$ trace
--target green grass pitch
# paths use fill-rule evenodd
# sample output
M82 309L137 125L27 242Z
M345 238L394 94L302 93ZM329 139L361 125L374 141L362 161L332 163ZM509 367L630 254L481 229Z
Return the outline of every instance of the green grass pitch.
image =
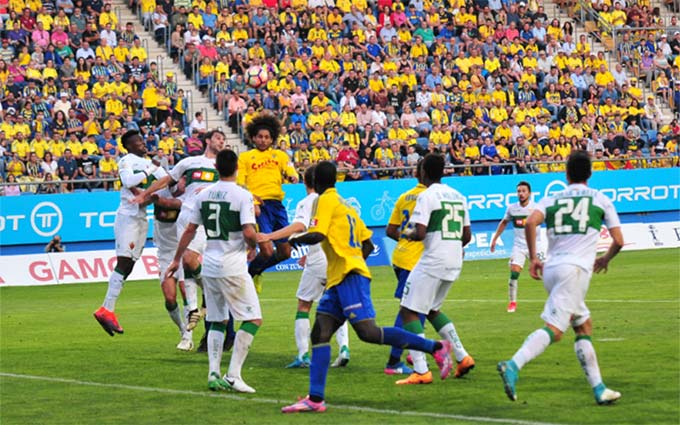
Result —
M520 278L518 312L505 313L508 271L506 261L467 262L459 281L455 284L443 309L454 321L466 347L478 365L465 379L436 380L430 385L401 387L394 384L395 378L382 374L389 347L363 344L351 334L351 360L347 368L329 371L327 390L328 411L322 415L281 415L280 407L307 393L309 371L283 369L295 353L293 327L298 272L266 274L261 302L265 321L253 344L243 371L244 380L258 390L256 394L211 393L207 389L207 355L177 352L178 333L166 314L158 284L152 281L127 283L116 308L126 334L110 338L91 317L105 294L106 283L42 287L8 287L0 289L0 423L6 424L144 424L357 423L439 423L676 424L680 423L680 318L679 249L621 253L612 263L608 274L594 276L587 299L594 321L594 342L605 383L624 394L618 405L598 407L573 352L573 332L523 369L518 384L518 403L507 400L494 366L499 360L509 358L530 332L543 325L539 317L546 296L540 282L532 281L526 272ZM373 268L373 296L379 325L391 325L399 302L392 298L395 277L388 267ZM223 373L228 366L228 353L223 360ZM338 351L333 340L333 359Z

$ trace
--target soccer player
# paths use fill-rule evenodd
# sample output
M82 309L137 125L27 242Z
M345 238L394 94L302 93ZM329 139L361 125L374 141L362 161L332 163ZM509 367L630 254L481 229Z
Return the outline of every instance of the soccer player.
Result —
M318 305L315 323L311 333L312 355L310 370L310 386L308 396L294 404L282 408L282 413L309 412L322 412L326 410L324 399L326 378L330 362L330 337L347 319L361 340L370 343L414 348L423 352L432 353L440 369L441 380L447 378L452 368L451 342L428 340L399 328L389 327L379 328L375 323L375 313L370 295L370 283L371 275L365 260L374 248L370 240L371 233L355 211L340 197L335 188L337 170L333 162L323 161L316 165L314 176L315 191L319 194L311 224L307 233L291 238L291 243L312 245L321 243L328 262L326 289Z
M255 389L246 384L241 377L242 368L255 335L262 324L261 307L251 278L247 271L247 261L255 256L256 236L253 196L236 184L238 157L232 150L222 150L217 154L216 165L220 181L207 187L194 197L188 220L173 260L166 274L167 278L176 272L185 251L202 225L206 238L203 277L208 322L211 326L208 335L208 349L209 365L208 388L214 391L228 389L246 393L255 393ZM220 367L226 328L230 310L235 320L243 322L236 335L234 347L227 374L221 378Z
M183 315L177 303L177 286L184 287L184 281L183 270L179 270L169 278L165 278L167 269L172 260L178 244L178 238L176 228L176 222L180 212L182 203L178 198L183 192L176 187L165 188L153 194L151 198L154 205L154 221L153 236L154 242L157 247L157 254L160 271L161 288L165 299L165 306L171 319L179 329L181 339L177 346L180 351L191 351L194 347L191 330L187 330Z
M424 247L422 241L413 241L406 239L404 232L412 214L419 194L423 192L427 187L421 183L420 162L416 170L417 185L400 196L395 204L386 229L386 235L397 242L392 257L393 269L397 278L397 286L394 294L395 298L401 300L405 284L409 274L422 255ZM409 375L413 373L413 369L405 365L401 360L403 350L399 347L392 347L388 361L384 369L384 373L389 375L402 374ZM403 323L401 313L397 312L394 327L402 327ZM424 323L425 316L420 314L421 323Z
M145 193L135 197L136 202L147 202L154 192L170 185L176 184L183 176L186 180L184 193L181 198L182 206L176 224L177 238L181 237L195 206L195 198L201 190L211 185L218 180L218 174L215 168L215 160L217 153L224 148L225 140L224 133L218 130L213 130L206 133L204 154L185 158L177 163L167 176L152 183ZM201 280L201 267L200 258L205 248L206 239L204 230L199 229L196 236L186 249L183 260L185 283L185 289L189 312L188 330L193 330L202 318L202 312L198 307L197 285ZM206 324L206 333L199 346L200 352L205 346L209 324ZM231 329L233 333L233 325L230 325Z
M256 148L240 154L239 163L238 184L249 190L253 195L256 202L256 213L258 230L263 233L270 233L288 226L288 217L286 209L282 203L284 196L282 185L285 178L292 183L298 183L298 175L288 155L283 151L272 148L272 144L278 139L281 129L281 125L278 119L272 115L266 114L260 114L252 119L245 129L248 137ZM285 238L270 242L264 242L259 244L260 253L249 265L249 274L253 277L258 293L261 291L261 272L289 258L291 254L291 246Z
M545 322L545 326L529 335L512 359L498 363L497 369L503 381L506 394L513 401L517 400L516 385L520 370L529 362L541 354L551 343L559 341L570 325L574 329L576 336L574 348L577 357L593 390L597 404L610 404L619 399L621 394L606 387L602 380L595 351L591 341L592 323L585 299L593 272L607 271L609 262L617 255L624 243L618 215L611 201L600 192L587 186L587 182L591 175L591 162L586 152L576 151L571 153L567 161L566 176L569 186L564 190L552 196L541 199L527 220L525 231L530 258L530 275L537 280L543 275L544 286L549 295L541 317ZM537 227L545 221L547 226L548 244L547 262L543 264L537 255L536 238ZM601 226L604 221L612 238L612 243L604 255L597 257L597 245Z
M304 267L297 293L298 304L295 323L295 337L298 353L293 362L285 367L290 368L303 368L310 366L309 347L310 326L309 313L314 301L319 301L322 295L326 284L327 264L326 258L320 244L310 246L304 261ZM292 235L306 231L311 222L314 204L319 197L314 191L314 166L309 166L304 173L304 181L308 195L297 204L295 218L291 224L270 234L258 233L258 243L287 238ZM350 359L347 322L345 322L337 331L336 338L339 348L339 355L330 367L343 367L347 365Z
M459 378L468 373L476 365L473 359L466 351L451 320L440 310L451 287L459 276L463 265L463 248L471 239L470 220L465 197L450 187L441 183L445 164L444 158L437 154L428 154L423 160L421 166L421 181L427 188L418 197L405 234L406 239L414 241L423 241L424 249L422 255L406 280L401 301L401 312L405 330L424 336L423 326L417 314L424 314L439 334L452 345L458 365L454 377ZM410 350L414 372L407 378L397 381L399 385L432 383L432 375L428 368L424 354L414 347Z
M145 187L152 177L158 179L164 178L166 174L165 170L145 157L147 152L146 145L138 131L127 131L120 140L129 153L121 158L118 164L120 172L119 174L122 185L120 192L120 203L116 213L114 228L117 262L115 267L109 279L107 292L103 304L94 314L95 318L106 332L113 337L115 332L121 334L125 331L120 325L114 312L116 302L120 294L125 280L132 271L135 263L140 257L146 241L148 229L148 224L145 207L130 202L135 196L133 190Z
M509 260L510 272L510 277L508 281L508 285L509 303L507 307L507 312L512 313L516 311L517 303L518 280L525 263L528 253L524 229L525 223L527 218L536 207L535 203L531 198L531 187L529 183L525 181L521 181L516 185L518 202L508 206L503 219L499 223L491 242L490 251L494 253L497 241L505 229L508 223L512 222L514 229L514 235L512 252ZM543 258L544 251L541 243L540 234L537 234L538 252L539 258Z

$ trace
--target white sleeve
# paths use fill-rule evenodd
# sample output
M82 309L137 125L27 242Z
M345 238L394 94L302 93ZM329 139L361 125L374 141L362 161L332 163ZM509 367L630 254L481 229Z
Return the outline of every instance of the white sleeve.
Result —
M299 223L303 224L307 228L311 220L312 206L313 202L306 202L308 198L306 198L299 202L296 208L295 217L292 223Z
M430 200L426 193L427 192L422 192L418 197L413 211L411 217L410 221L414 224L419 224L427 226L429 223L430 215L431 211Z
M173 167L169 174L173 180L174 182L178 182L180 180L187 168L186 163L187 165L187 160L181 160Z
M599 200L602 204L604 212L604 216L606 227L609 229L621 226L620 220L617 212L613 204L609 198L601 193L598 193Z
M246 224L255 224L256 222L254 210L254 201L251 193L244 190L244 193L241 200L240 211L240 221L242 226Z
M163 167L158 167L152 174L157 180L159 180L169 174L167 172Z
M189 222L195 224L199 225L203 224L202 219L200 206L202 201L201 196L196 196L192 206L189 210Z
M505 212L503 219L505 221L511 221L512 217L510 212L511 206L508 206Z
M535 209L533 210L541 212L544 217L546 216L546 210L549 206L553 204L553 202L552 198L548 197L543 197L539 202L535 204Z
M141 172L135 173L131 165L123 158L119 163L119 176L121 180L122 185L126 188L131 188L137 186L148 177L146 174Z

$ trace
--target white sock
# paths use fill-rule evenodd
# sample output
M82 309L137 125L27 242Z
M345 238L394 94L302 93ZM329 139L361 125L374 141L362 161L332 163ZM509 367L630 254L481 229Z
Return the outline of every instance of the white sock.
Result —
M412 358L413 362L413 366L414 371L420 374L424 374L429 370L426 359L426 355L423 352L410 349L409 352ZM424 338L425 334L420 332L419 336Z
M214 372L221 376L220 369L221 360L223 351L223 345L225 337L224 331L210 330L208 333L208 338L207 342L208 346L209 368L209 375Z
M509 301L513 302L517 300L518 284L518 280L516 279L509 279L508 284L508 291Z
M235 341L229 366L228 375L230 377L241 377L241 370L249 351L250 346L255 336L243 330L239 329L236 334Z
M590 385L594 387L602 383L602 380L596 354L590 338L583 338L575 340L574 348L575 352Z
M185 278L185 291L187 304L189 311L198 310L197 287L196 280L193 278Z
M186 326L182 317L182 313L181 313L179 305L177 305L175 309L171 311L168 311L168 313L173 322L175 323L179 330L181 336L184 336L186 332Z
M453 347L453 351L457 361L459 362L463 360L468 354L463 345L456 331L454 324L450 322L440 328L438 332L441 337L447 340L452 343Z
M344 346L348 347L349 343L348 322L349 321L345 321L341 327L336 331L336 339L339 349L340 349Z
M124 276L117 271L115 269L111 274L109 279L107 292L105 298L104 303L101 305L108 310L113 312L115 308L116 301L120 294L123 286L124 280Z
M298 354L300 357L309 352L309 348L310 326L310 322L309 318L299 318L295 320L295 337L296 345L298 350Z
M544 329L538 329L528 336L525 340L522 346L515 354L512 359L516 364L519 370L527 363L542 353L550 344L551 338L548 332Z

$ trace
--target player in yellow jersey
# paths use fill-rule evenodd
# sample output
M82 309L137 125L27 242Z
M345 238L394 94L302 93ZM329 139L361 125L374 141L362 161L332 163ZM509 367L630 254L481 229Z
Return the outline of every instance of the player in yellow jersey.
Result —
M298 174L287 154L283 151L272 148L273 142L278 139L281 127L279 120L272 115L262 114L253 118L251 122L246 126L246 135L256 147L239 156L239 170L237 182L253 194L257 206L256 213L258 231L262 233L271 233L289 225L287 212L282 203L284 196L282 188L284 178L293 183L298 183ZM263 271L289 258L291 254L291 248L286 238L272 242L264 242L259 244L259 255L250 263L248 271L253 278L258 293L261 292L261 281L260 277Z
M422 241L411 241L406 239L403 233L411 217L418 195L427 188L420 182L420 162L417 169L418 184L400 196L395 204L386 229L386 235L397 242L392 257L392 265L397 278L397 286L394 295L399 301L403 295L404 286L409 274L422 254L424 247ZM414 371L400 360L404 349L398 347L392 347L387 365L384 369L384 373L389 375L404 374L409 375ZM398 312L393 326L402 328L403 323L401 316ZM421 323L424 323L425 315L420 315Z
M365 260L372 251L371 232L357 214L335 190L337 167L329 161L321 161L316 167L314 174L314 188L319 195L308 232L291 238L290 242L294 244L321 244L328 261L326 290L318 304L315 323L311 333L312 355L310 370L310 386L308 396L291 405L282 408L282 413L311 412L323 412L327 409L324 400L326 376L329 368L331 352L329 342L332 336L347 319L361 340L365 342L410 348L432 354L441 370L442 379L447 377L452 367L451 353L452 347L451 342L428 340L396 327L378 327L375 323L375 313L370 295L370 285L371 275Z

